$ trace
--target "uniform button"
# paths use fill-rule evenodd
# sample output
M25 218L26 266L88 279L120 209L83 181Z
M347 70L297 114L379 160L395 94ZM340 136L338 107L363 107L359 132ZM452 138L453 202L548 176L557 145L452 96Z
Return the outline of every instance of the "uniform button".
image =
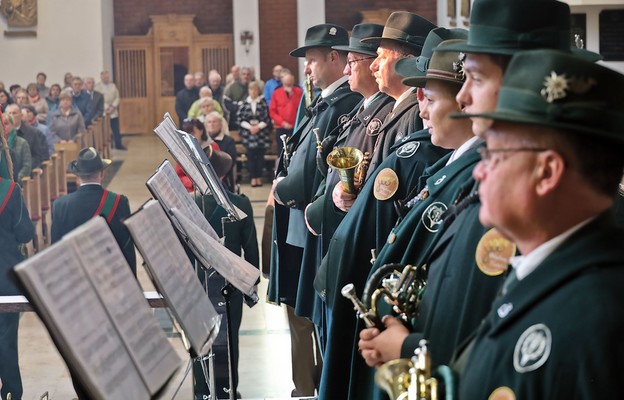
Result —
M396 238L396 234L394 232L390 233L390 234L388 238L388 243L391 244L395 242Z

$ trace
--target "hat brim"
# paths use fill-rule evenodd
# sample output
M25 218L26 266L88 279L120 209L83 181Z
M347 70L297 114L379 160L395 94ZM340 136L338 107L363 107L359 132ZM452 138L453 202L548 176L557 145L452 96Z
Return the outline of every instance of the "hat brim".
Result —
M424 45L412 42L411 42L407 40L399 38L383 37L370 37L366 38L362 38L360 41L364 43L369 43L373 44L378 45L380 44L382 40L388 40L393 41L410 46L416 49L422 49Z
M464 82L453 79L440 77L422 76L424 77L409 77L402 80L402 83L407 86L417 87L424 88L428 80L429 81L438 81L450 83L455 84L459 86L462 86Z
M350 52L372 56L377 56L376 52L358 48L354 48L349 46L332 46L331 48L338 51Z
M458 44L443 44L433 49L434 52L457 52L481 54L491 54L496 55L513 56L524 49L481 46L476 46L465 43L460 43ZM569 51L573 54L581 57L592 62L594 62L604 59L600 54L584 49L579 49L575 47L571 47Z
M448 115L452 118L483 118L497 121L547 127L586 134L596 135L613 140L619 143L624 143L624 136L611 131L600 129L596 127L583 126L576 123L571 123L559 122L547 120L540 116L534 115L521 114L513 111L496 111L498 112L474 114L455 113Z
M82 176L89 175L107 168L112 164L112 160L108 159L101 159L102 164L102 168L97 170L91 171L82 171L78 170L77 165L77 160L75 160L69 163L69 168L68 168L71 173L78 176Z
M315 48L326 48L330 49L333 47L329 44L325 45L320 44L316 44L316 45L303 46L295 49L290 52L289 54L291 57L295 57L302 58L306 56L306 51Z
M411 57L407 58L400 59L396 62L395 67L395 72L402 76L406 78L419 77L425 77L425 72L420 70L416 66L416 58Z

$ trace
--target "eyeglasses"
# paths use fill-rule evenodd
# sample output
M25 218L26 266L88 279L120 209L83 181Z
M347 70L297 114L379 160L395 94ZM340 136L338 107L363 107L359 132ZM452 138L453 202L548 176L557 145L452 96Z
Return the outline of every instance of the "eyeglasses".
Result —
M376 56L369 56L371 57L367 57L354 60L347 61L349 68L352 68L352 64L356 63L360 61L372 59L376 58Z
M528 152L542 152L550 149L542 148L521 147L515 148L487 149L487 147L481 147L477 149L484 167L494 167L499 159L493 159L491 155L498 153L505 153Z

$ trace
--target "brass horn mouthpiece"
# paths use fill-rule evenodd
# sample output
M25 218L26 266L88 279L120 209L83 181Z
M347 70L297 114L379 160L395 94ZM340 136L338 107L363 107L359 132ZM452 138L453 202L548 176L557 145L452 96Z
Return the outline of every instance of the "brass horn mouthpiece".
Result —
M353 304L358 317L362 319L365 323L367 327L376 327L381 330L383 329L383 325L380 319L368 309L357 296L355 292L355 288L353 284L349 283L344 286L341 290L341 294L346 298L350 300Z

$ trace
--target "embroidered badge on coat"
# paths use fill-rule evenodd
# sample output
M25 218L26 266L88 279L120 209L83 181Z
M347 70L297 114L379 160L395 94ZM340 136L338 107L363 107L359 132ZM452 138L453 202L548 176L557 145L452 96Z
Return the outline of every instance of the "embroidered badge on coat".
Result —
M382 123L381 119L375 118L369 122L367 126L366 131L367 135L372 136L376 136L379 134Z
M488 398L488 400L516 400L516 398L515 394L511 388L504 386L503 387L499 387L492 392Z
M492 228L482 236L477 246L475 256L476 263L481 272L489 276L498 276L507 270L510 258L516 254L516 244L504 238L496 228Z
M552 335L550 329L544 324L535 324L523 332L517 342L514 350L513 361L514 369L519 373L523 373L533 371L541 367L547 360L550 354L552 342Z
M433 233L437 232L440 228L443 222L442 215L447 211L448 207L444 203L438 202L434 202L428 206L421 216L421 221L427 230Z
M399 180L397 175L395 171L390 168L385 168L379 172L375 178L374 185L374 195L376 199L382 201L390 199L394 195L398 189L399 184Z
M403 145L396 150L396 153L398 157L403 158L408 158L415 154L420 146L420 142L415 141L413 142L409 142Z
M349 120L349 115L347 114L343 114L339 116L337 122L338 125L342 125L348 122Z

